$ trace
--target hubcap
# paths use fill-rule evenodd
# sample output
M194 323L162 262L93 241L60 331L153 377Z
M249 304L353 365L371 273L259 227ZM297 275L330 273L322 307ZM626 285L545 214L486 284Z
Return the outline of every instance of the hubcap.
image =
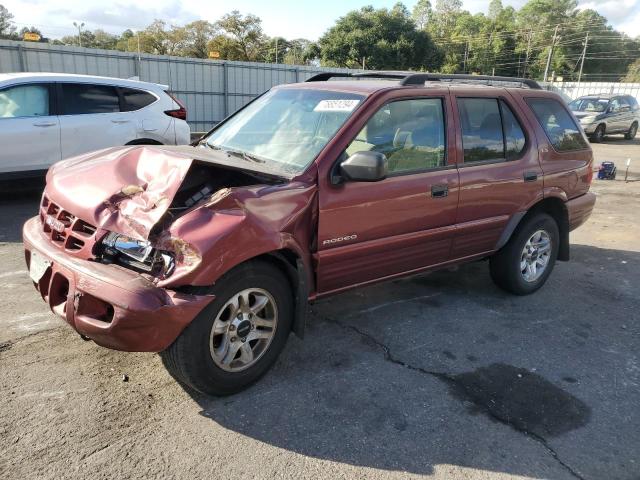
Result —
M241 291L230 298L217 314L212 327L210 337L210 350L212 358L217 366L229 372L236 372L246 369L258 361L268 348L275 334L278 316L276 302L269 292L263 289L253 288Z
M552 245L549 234L543 230L538 230L532 235L526 243L522 252L520 266L521 273L525 281L530 282L534 282L542 276L548 265L550 258Z

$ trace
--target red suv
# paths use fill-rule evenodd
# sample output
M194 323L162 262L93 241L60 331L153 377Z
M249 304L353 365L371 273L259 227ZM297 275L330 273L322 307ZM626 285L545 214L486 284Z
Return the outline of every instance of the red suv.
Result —
M320 74L303 83L274 87L225 120L191 147L135 146L106 149L60 162L50 169L38 216L24 224L24 245L31 278L46 303L84 337L115 350L159 352L172 375L194 389L211 394L231 394L254 382L273 364L291 331L303 336L307 302L375 282L480 259L488 259L492 278L501 288L519 295L532 293L545 283L557 260L569 260L569 232L587 220L596 200L588 191L592 178L592 153L583 131L558 95L544 91L533 81L513 78L397 73L352 74L347 80L332 79L346 74Z

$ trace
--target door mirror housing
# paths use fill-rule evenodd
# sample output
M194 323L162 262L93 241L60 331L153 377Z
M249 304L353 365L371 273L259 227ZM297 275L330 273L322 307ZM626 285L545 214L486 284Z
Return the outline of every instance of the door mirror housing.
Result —
M340 163L340 174L345 180L361 182L375 182L383 180L387 177L388 171L388 161L385 155L379 152L367 151L361 151L355 153Z

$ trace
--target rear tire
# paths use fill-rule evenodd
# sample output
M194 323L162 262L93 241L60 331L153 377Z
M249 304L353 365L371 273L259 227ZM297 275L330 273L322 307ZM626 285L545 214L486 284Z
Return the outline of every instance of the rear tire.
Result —
M250 261L235 268L218 280L210 292L216 296L215 300L202 311L181 334L168 349L160 353L163 363L171 375L181 383L204 394L220 396L239 392L258 380L272 366L286 343L292 325L293 303L290 282L278 268L264 261Z
M495 284L507 291L517 295L524 295L531 294L543 286L553 269L559 250L559 231L557 223L550 215L543 213L537 213L525 219L512 236L508 243L497 253L490 258L490 273Z
M591 142L594 143L602 143L604 139L606 131L606 128L604 124L600 124L596 129L592 135L591 138Z
M628 140L633 140L636 136L638 129L638 123L634 122L631 126L628 132L625 133L625 139Z

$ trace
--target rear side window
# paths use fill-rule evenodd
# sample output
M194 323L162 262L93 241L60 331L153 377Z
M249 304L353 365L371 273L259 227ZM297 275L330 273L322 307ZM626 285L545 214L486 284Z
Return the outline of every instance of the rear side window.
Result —
M636 98L629 96L627 99L633 111L637 111L639 108L638 102L637 102Z
M582 149L588 147L582 134L570 115L561 103L556 100L549 98L528 98L527 102L547 135L554 148L559 151L568 151Z
M49 86L41 84L33 84L10 87L0 91L0 118L15 118L26 117L49 116Z
M464 155L464 162L468 163L495 160L513 160L519 158L525 148L526 138L521 125L509 107L504 101L490 98L462 98L457 101L462 124Z
M126 88L120 87L123 101L122 111L135 111L143 108L156 101L156 97L148 92L130 88Z
M62 87L64 101L63 108L64 114L69 115L84 114L107 113L119 112L120 110L118 93L115 87L104 85L83 84L77 83L64 83Z
M504 127L505 142L506 160L512 160L517 159L521 154L524 149L526 142L526 137L520 124L511 110L504 101L500 100L500 104L502 115L502 119Z

